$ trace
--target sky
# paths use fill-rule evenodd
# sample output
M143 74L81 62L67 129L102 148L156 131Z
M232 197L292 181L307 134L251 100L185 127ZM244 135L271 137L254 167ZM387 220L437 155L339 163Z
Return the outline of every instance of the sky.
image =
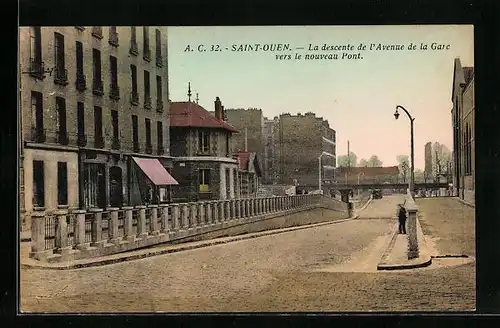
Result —
M191 82L192 100L198 95L200 105L212 112L216 96L220 97L225 108L261 108L265 117L272 118L282 113L303 114L310 111L327 120L336 133L337 143L337 156L347 154L347 141L359 159L377 155L382 161L384 166L397 165L397 155L410 155L410 124L405 112L395 121L394 114L397 104L405 107L414 118L415 168L424 169L424 145L428 142L440 142L452 150L451 97L454 58L459 57L463 66L474 66L473 25L418 25L394 26L259 26L237 27L169 27L168 45L169 61L169 98L173 101L187 101L188 82ZM237 47L242 44L288 45L285 51L231 51L233 44ZM307 54L318 55L338 54L339 59L306 59ZM276 55L290 55L291 59L279 60ZM391 48L381 48L397 44L404 49ZM338 47L322 51L323 45ZM366 50L357 50L360 44L366 45ZM417 46L415 50L408 50L411 43ZM352 45L353 50L344 50L348 45ZM431 49L433 43L441 47ZM421 44L427 45L427 50L421 48ZM350 53L353 59L347 59Z

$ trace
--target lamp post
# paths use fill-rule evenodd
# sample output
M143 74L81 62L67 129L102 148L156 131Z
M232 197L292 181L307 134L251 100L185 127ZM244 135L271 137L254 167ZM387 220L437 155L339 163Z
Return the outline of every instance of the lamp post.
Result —
M396 112L395 110L394 116L396 120L398 119L400 114L399 114L398 110L399 108L403 110L407 115L410 120L410 124L411 144L411 160L410 177L409 188L412 195L413 197L414 195L414 122L415 118L413 118L410 114L403 106L399 105L396 106Z
M321 158L326 155L326 156L335 157L333 154L323 151L318 158L318 184L319 190L322 194L322 179L321 174L322 176L322 171Z

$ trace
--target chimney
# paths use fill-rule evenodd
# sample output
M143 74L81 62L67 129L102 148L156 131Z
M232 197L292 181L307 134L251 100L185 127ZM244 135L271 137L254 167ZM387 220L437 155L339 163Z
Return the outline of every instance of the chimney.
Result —
M215 116L218 120L222 121L222 104L219 97L216 97L216 99L214 103L215 105Z

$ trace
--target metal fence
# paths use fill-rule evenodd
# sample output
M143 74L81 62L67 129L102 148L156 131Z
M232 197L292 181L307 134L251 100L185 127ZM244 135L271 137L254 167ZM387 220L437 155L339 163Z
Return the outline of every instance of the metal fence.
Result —
M75 243L75 233L76 219L76 215L74 214L68 214L67 219L68 224L67 231L67 237L68 241L67 241L69 246L73 246Z
M125 212L124 210L120 210L119 212L118 210L118 236L116 237L123 237L124 235L124 226Z
M104 211L103 213L102 211L101 229L102 229L101 236L102 240L108 240L109 238L109 221L111 216L109 211Z
M92 242L92 222L94 218L94 214L92 213L85 213L85 243L89 243Z
M45 249L51 249L55 248L56 225L56 216L54 215L49 215L45 217Z

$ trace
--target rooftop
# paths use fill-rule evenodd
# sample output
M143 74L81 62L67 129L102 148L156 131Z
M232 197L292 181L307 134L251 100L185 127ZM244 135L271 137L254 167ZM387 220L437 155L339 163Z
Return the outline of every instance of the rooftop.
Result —
M171 102L170 109L170 127L201 127L219 129L224 129L233 132L238 132L234 127L227 123L218 119L208 111L196 103L192 102Z

